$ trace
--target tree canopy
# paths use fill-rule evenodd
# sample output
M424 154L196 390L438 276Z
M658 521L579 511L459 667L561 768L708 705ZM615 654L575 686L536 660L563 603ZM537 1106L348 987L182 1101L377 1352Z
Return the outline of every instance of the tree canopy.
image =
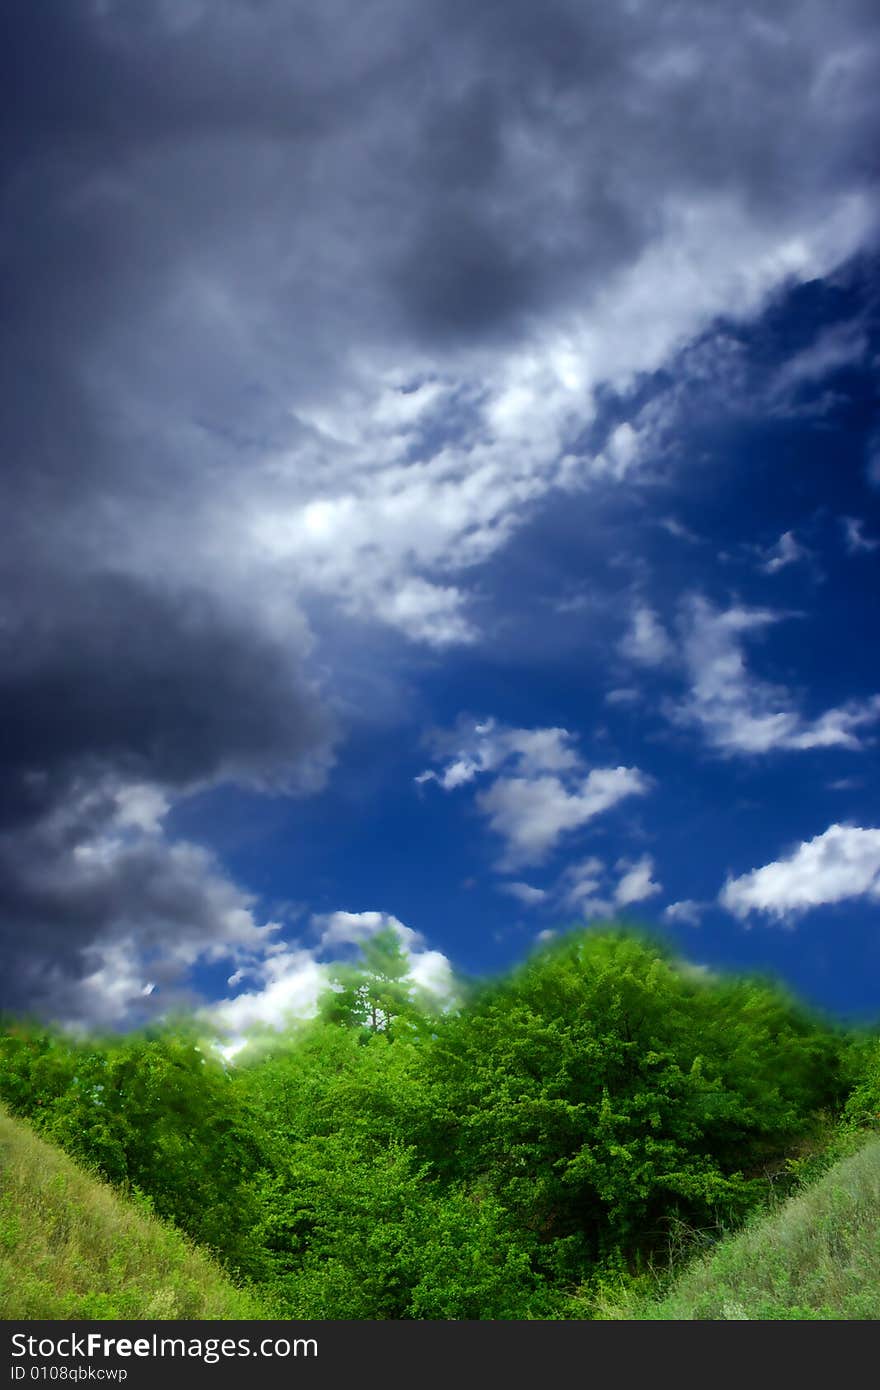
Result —
M280 1316L348 1318L565 1317L573 1293L603 1267L636 1271L659 1252L679 1225L717 1229L737 1224L786 1174L788 1160L847 1101L852 1122L877 1102L876 1044L817 1018L768 980L717 977L689 968L659 942L619 930L577 931L538 950L519 970L474 988L457 1008L431 1009L409 976L407 956L396 933L383 931L364 943L360 959L338 966L315 1019L266 1038L227 1066L210 1040L181 1022L125 1038L83 1040L10 1019L0 1031L0 1100L74 1155L215 1251L233 1272L258 1284Z

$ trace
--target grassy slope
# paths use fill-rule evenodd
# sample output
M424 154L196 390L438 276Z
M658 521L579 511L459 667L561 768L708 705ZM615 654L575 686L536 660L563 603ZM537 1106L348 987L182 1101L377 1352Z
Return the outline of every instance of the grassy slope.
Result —
M192 1247L182 1235L118 1195L78 1167L71 1159L0 1109L0 1319L233 1319L265 1316L250 1295L233 1287L217 1265L205 1254Z
M637 1303L604 1311L606 1317L673 1320L802 1319L880 1319L880 1138L873 1138L854 1154L838 1162L821 1179L786 1202L780 1209L721 1242L711 1254L690 1264L661 1301Z
M232 1286L217 1265L178 1233L89 1176L68 1157L0 1110L0 1319L67 1319L162 1318L229 1319L267 1316L251 1295ZM710 1255L691 1264L660 1301L637 1301L593 1311L610 1318L678 1320L705 1319L880 1319L880 1138L874 1138L776 1211L721 1242Z

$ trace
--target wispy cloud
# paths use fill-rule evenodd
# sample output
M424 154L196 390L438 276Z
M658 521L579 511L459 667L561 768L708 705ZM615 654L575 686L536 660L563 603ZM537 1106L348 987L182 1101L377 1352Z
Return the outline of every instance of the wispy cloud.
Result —
M596 856L589 856L566 866L553 888L553 898L562 908L574 911L582 918L611 917L614 907L613 898L607 887L607 876L604 861Z
M640 604L635 607L631 616L630 628L619 644L619 649L624 656L639 665L648 667L661 665L669 659L673 652L672 644L656 612L646 605Z
M557 911L574 912L583 918L612 917L621 909L652 898L662 891L662 885L654 881L655 866L652 856L645 854L635 860L624 858L618 860L611 872L600 857L591 855L567 864L548 889L540 890L539 896L521 899L530 905Z
M545 902L548 895L546 890L538 888L521 881L506 881L498 884L498 890L514 898L525 906L535 906Z
M666 711L676 723L698 727L711 746L726 754L757 754L780 750L804 750L835 747L857 749L862 745L856 731L880 719L880 694L831 709L812 720L804 718L796 707L794 698L784 686L769 683L750 673L743 648L746 635L766 629L788 616L783 613L737 606L718 611L702 596L693 596L683 607L681 623L683 659L690 681L690 691L683 701L667 703Z
M768 574L773 574L790 565L810 558L810 553L796 538L792 531L786 531L780 537L778 541L764 552L758 566L761 571Z
M801 387L822 381L834 373L857 364L864 359L870 343L861 321L852 321L823 329L811 343L788 359L778 371L769 389L770 399L781 400L789 397Z
M699 901L690 899L683 899L670 904L662 911L664 920L674 923L683 923L690 926L696 927L700 926L706 908L705 904Z
M844 532L844 540L848 554L870 553L880 548L880 539L865 536L864 531L865 522L860 518L842 517L841 522Z
M691 544L701 544L701 538L692 530L683 524L679 519L670 516L658 519L657 525L675 539L683 540Z
M604 699L607 704L614 706L629 706L638 703L641 698L639 691L631 687L617 687L606 692Z

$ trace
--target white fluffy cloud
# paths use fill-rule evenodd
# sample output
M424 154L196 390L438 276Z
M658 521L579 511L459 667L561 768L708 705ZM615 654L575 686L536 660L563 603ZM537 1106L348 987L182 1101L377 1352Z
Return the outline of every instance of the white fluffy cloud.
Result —
M880 829L833 824L823 833L799 845L789 856L726 882L719 897L722 906L743 920L756 911L780 919L822 906L857 897L880 899Z
M312 928L320 933L318 945L320 949L363 943L379 932L390 928L398 937L403 947L408 950L422 943L420 935L406 926L393 915L377 911L338 911L327 914L314 914L311 919Z
M506 845L500 866L506 868L543 862L556 846L562 836L581 827L625 798L646 793L649 787L647 779L636 767L595 768L584 778L569 779L566 785L559 777L499 777L488 790L478 795L476 804L488 819L491 829L505 840Z
M624 860L619 861L617 867L622 874L614 892L614 899L617 906L622 907L645 900L662 892L662 885L653 880L654 865L652 856L645 854L636 863Z
M254 979L254 986L205 1009L202 1015L231 1040L226 1050L231 1056L245 1043L248 1032L256 1027L280 1030L291 1022L313 1016L320 996L328 986L328 968L335 953L349 946L359 946L380 931L389 928L397 934L406 955L413 984L446 1003L453 995L456 986L451 963L443 953L427 948L421 934L406 926L395 915L373 910L354 912L344 910L311 916L311 932L319 937L315 948L280 943L269 949L261 959L252 959L249 968L233 977L237 984L246 973Z
M293 1020L313 1017L319 996L328 986L326 966L317 961L311 952L304 948L287 948L265 958L251 973L257 976L255 987L220 1001L204 1011L204 1016L229 1039L233 1052L243 1045L249 1031L257 1027L282 1028Z
M684 700L666 707L675 722L698 727L711 746L725 753L766 753L776 749L799 750L835 747L857 749L862 745L855 731L880 719L880 695L834 708L809 721L800 714L788 689L769 683L750 673L744 651L745 635L764 629L788 616L779 612L735 606L721 612L699 595L684 604L681 623L683 658L690 682L690 692Z
M627 797L647 794L652 783L635 767L595 768L587 772L569 731L557 728L520 729L502 726L489 719L480 723L461 721L451 735L435 736L442 770L429 769L415 778L419 784L435 780L448 792L490 773L493 779L488 787L476 794L476 805L505 846L497 868L505 872L527 865L541 864L553 851L562 837L580 828Z
M565 729L551 728L526 729L503 726L492 718L481 721L460 720L452 734L435 737L438 754L447 753L447 759L441 771L429 769L416 776L417 784L435 780L446 790L451 790L470 782L482 774L494 772L504 765L526 779L546 773L560 774L580 767L580 758L574 746L574 736Z

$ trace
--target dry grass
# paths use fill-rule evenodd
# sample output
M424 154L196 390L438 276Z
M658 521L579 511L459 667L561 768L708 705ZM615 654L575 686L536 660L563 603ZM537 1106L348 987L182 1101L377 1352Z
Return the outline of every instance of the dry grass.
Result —
M87 1174L68 1157L0 1110L0 1319L241 1319L265 1317L253 1296L234 1287L212 1259L192 1246L182 1235Z

